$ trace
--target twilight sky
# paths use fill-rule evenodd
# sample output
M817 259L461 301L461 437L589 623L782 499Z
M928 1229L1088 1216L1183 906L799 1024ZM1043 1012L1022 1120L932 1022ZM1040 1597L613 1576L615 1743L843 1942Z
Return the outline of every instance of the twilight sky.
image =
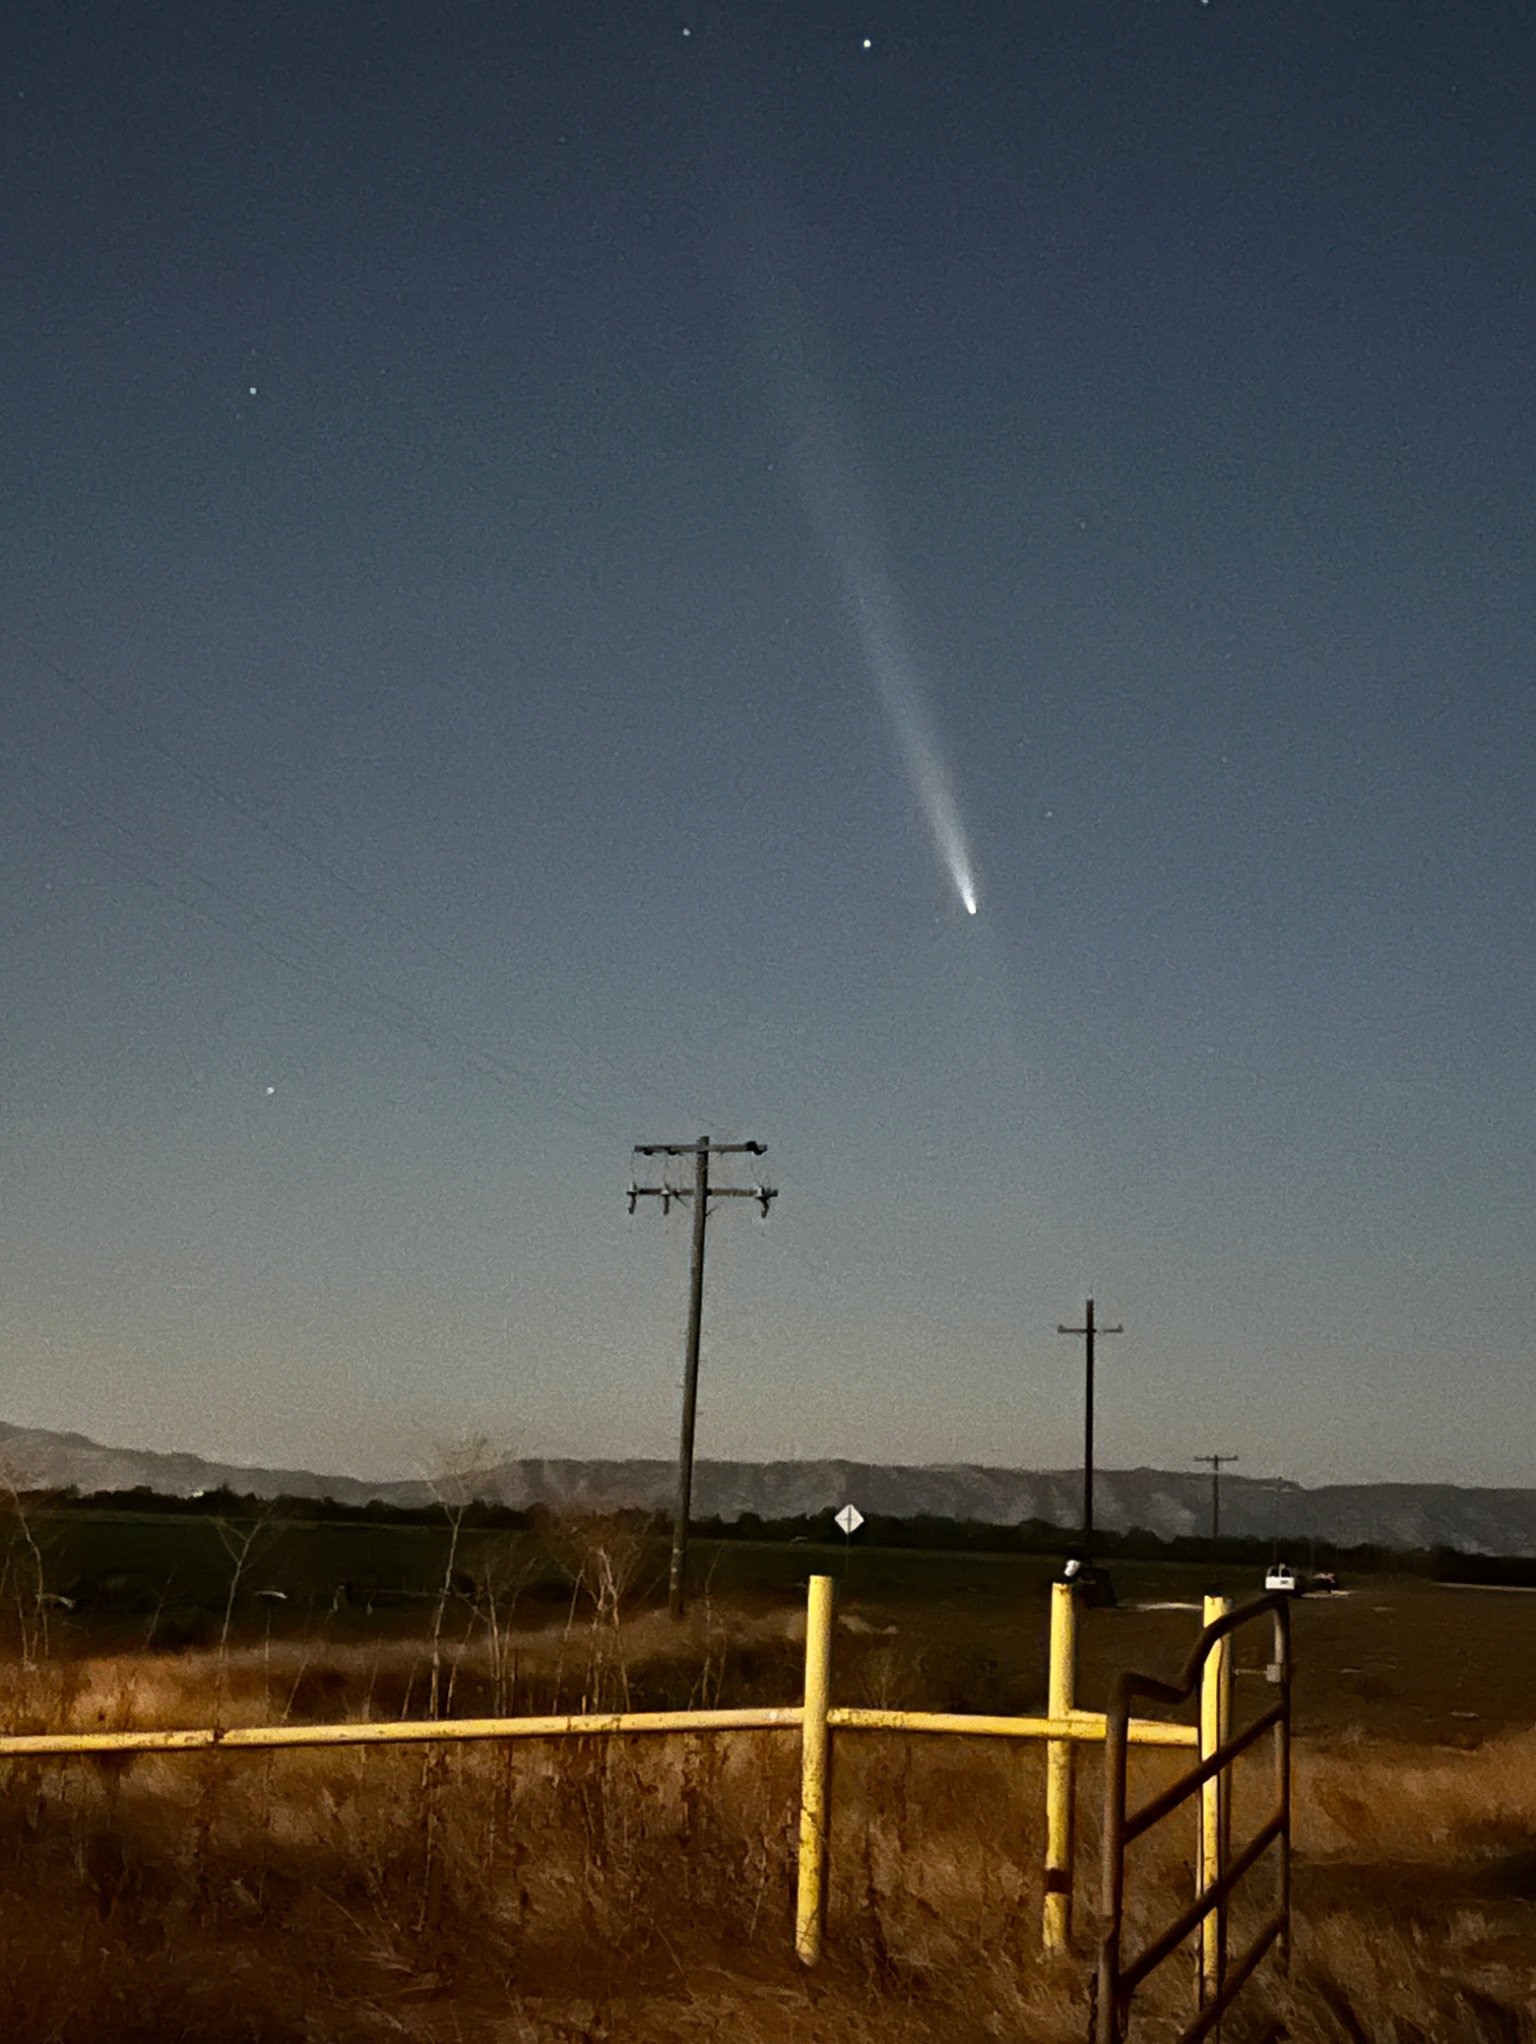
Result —
M5 1059L0 1111L0 1416L128 1444L372 1473L409 1473L469 1434L522 1454L672 1454L687 1275L687 1212L624 1211L636 1141L760 1138L781 1197L768 1224L733 1200L711 1222L700 1453L1070 1465L1079 1453L1080 1346L1055 1333L1089 1293L1127 1332L1103 1345L1100 1445L1108 1465L1238 1451L1242 1474L1536 1484L1533 855L1536 851L1536 19L1516 0L1011 0L1009 5L281 0L14 0L0 24L0 643Z

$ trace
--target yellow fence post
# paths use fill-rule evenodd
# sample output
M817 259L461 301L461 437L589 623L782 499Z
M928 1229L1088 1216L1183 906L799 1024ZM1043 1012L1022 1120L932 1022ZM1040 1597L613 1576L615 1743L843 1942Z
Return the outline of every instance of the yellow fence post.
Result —
M802 1765L796 1927L796 1954L805 1965L816 1965L821 1953L827 1865L829 1728L828 1723L834 1587L830 1576L811 1576L808 1586L802 1737Z
M1075 1742L1069 1739L1051 1739L1046 1746L1046 1845L1044 1875L1043 1946L1049 1952L1066 1951L1071 1936L1074 1820ZM1076 1601L1072 1584L1057 1581L1051 1589L1047 1715L1050 1720L1067 1720L1075 1706L1076 1634Z
M1199 1755L1203 1762L1227 1740L1230 1730L1232 1682L1231 1636L1219 1641L1206 1657L1201 1682ZM1220 1880L1228 1854L1228 1781L1225 1770L1203 1784L1200 1793L1200 1832L1196 1892L1203 1897ZM1203 2008L1220 1989L1225 1957L1225 1905L1219 1905L1201 1921L1199 1944L1199 2000ZM1231 1599L1207 1594L1203 1604L1203 1625L1209 1625L1232 1610Z

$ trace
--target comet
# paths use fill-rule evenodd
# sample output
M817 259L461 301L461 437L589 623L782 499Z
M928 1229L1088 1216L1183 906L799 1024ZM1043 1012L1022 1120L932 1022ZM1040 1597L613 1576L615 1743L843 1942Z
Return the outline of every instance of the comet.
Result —
M840 586L843 601L921 815L926 824L939 860L968 916L978 915L977 880L950 770L946 760L871 508L857 480L850 455L825 403L815 396L802 376L794 405L793 468L806 510Z

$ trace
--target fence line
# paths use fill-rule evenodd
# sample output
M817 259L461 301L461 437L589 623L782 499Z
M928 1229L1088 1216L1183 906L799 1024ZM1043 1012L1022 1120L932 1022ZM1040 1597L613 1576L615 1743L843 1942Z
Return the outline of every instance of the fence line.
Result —
M832 1734L890 1732L1042 1741L1047 1749L1044 1948L1060 1952L1070 1944L1073 1890L1074 1749L1083 1744L1108 1744L1111 1755L1131 1745L1174 1749L1201 1747L1200 1727L1082 1710L1075 1705L1077 1602L1070 1584L1052 1585L1047 1715L1025 1716L847 1707L830 1704L835 1591L831 1577L811 1576L808 1586L804 1684L801 1704L734 1709L591 1713L516 1717L0 1735L0 1760L79 1756L412 1745L653 1734L796 1731L802 1743L795 1928L796 1953L807 1966L818 1962L823 1941L830 1827Z

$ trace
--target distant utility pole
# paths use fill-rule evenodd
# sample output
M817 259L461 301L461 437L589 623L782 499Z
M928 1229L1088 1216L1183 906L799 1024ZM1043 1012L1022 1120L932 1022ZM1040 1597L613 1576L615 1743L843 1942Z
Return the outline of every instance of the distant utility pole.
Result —
M751 1186L710 1186L709 1158L731 1154L764 1155L767 1147L760 1143L712 1144L703 1136L696 1143L635 1145L635 1155L646 1157L694 1158L694 1182L692 1186L630 1184L628 1191L629 1212L633 1214L641 1197L659 1197L664 1215L673 1201L692 1201L692 1273L686 1345L677 1493L669 1577L669 1609L674 1620L682 1617L685 1607L685 1571L693 1467L696 1405L702 1321L706 1227L710 1198L742 1197L758 1200L765 1218L778 1191L763 1184Z
M1085 1407L1082 1533L1082 1565L1084 1574L1091 1570L1094 1529L1093 1506L1095 1372L1095 1334L1119 1334L1125 1332L1122 1326L1096 1327L1094 1301L1090 1296L1085 1305L1085 1324L1081 1327L1058 1326L1058 1333L1085 1336Z
M1211 1559L1214 1565L1217 1559L1220 1528L1220 1471L1223 1465L1237 1461L1240 1457L1235 1452L1194 1456L1193 1461L1210 1465L1212 1472L1211 1511Z

